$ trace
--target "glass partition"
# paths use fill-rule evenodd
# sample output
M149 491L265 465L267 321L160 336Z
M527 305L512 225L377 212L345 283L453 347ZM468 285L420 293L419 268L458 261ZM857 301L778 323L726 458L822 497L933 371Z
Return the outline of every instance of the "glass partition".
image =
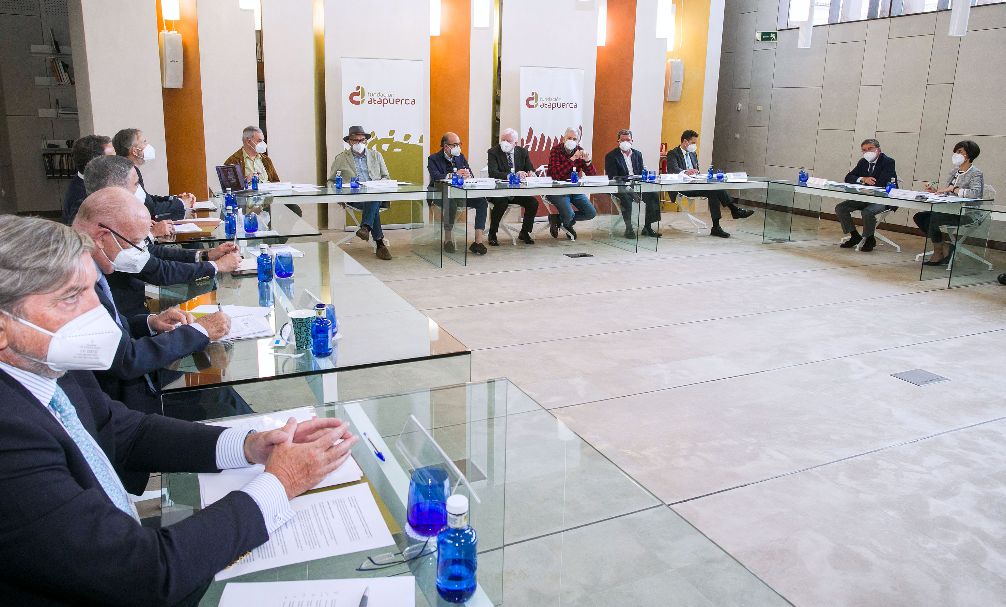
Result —
M961 209L960 224L953 235L954 249L949 271L949 286L962 286L1000 281L1000 275L1006 280L1006 254L1000 243L1006 242L1006 206L986 207L965 206Z

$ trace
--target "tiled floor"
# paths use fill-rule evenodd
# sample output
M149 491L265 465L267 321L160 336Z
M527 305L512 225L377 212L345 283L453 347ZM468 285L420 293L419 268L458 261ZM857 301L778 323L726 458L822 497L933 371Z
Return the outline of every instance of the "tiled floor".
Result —
M726 241L667 229L659 252L628 253L584 238L574 243L539 236L535 247L501 245L463 267L448 260L440 270L408 253L409 232L389 232L395 261L381 262L359 241L345 247L391 287L474 349L473 380L507 376L624 470L786 598L798 605L989 605L1006 603L1006 402L1001 385L1006 359L1006 289L995 284L946 290L946 280L920 282L915 256L923 240L895 233L903 254L880 248L870 254L838 249L834 225L823 224L820 241L766 245L727 222L735 237ZM951 380L919 388L889 375L919 367ZM568 596L570 604L616 604L594 596ZM711 604L753 604L732 595ZM655 576L653 584L674 588L677 580ZM582 251L595 256L573 260L562 254Z

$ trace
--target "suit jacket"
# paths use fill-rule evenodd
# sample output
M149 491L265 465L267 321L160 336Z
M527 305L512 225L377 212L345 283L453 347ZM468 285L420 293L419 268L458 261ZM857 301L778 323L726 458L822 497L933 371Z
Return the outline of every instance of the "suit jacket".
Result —
M334 158L330 168L329 181L335 181L336 171L341 171L347 185L352 177L356 176L356 164L352 150L344 150ZM390 179L391 177L382 154L375 149L367 148L365 154L369 176L370 180Z
M861 158L855 167L845 176L845 183L857 183L859 178L868 177L872 177L876 178L876 187L886 187L892 178L897 182L897 177L894 159L881 153L876 160L874 164L874 168L871 173L869 164L866 160Z
M62 220L64 224L71 225L74 218L80 206L86 197L86 189L82 178L78 174L73 177L68 185L64 195Z
M619 147L617 147L605 155L605 172L609 178L624 178L630 175L641 175L644 166L641 152L632 148L630 159L632 167L627 166L624 155ZM631 174L629 170L631 167Z
M687 169L684 158L685 151L679 146L676 146L667 153L667 167L668 173L679 173ZM690 160L694 169L699 170L699 166L697 154L689 152Z
M443 179L449 174L457 170L464 169L472 170L463 154L453 159L453 163L446 158L441 149L428 157L427 167L430 178L430 187L434 187L436 183Z
M185 207L183 202L178 198L174 196L158 196L150 194L144 185L142 174L137 166L136 168L139 184L146 193L146 199L144 203L150 213L152 219L156 220L158 216L162 216L161 219L179 220L185 218Z
M266 171L269 182L279 182L280 179L270 157L265 153L259 155L262 161L263 166ZM242 154L243 148L239 149L224 161L224 165L237 165L241 170L243 175L244 167L244 158Z
M148 245L151 256L141 272L135 275L121 272L114 272L106 277L113 295L116 305L121 313L127 317L148 312L146 301L145 285L165 286L180 284L188 284L204 279L213 277L216 273L213 265L208 262L192 262L195 251L157 245ZM177 257L187 257L188 261L177 261L161 258L159 254L176 256L174 252L183 252Z
M204 350L209 343L209 339L198 330L190 326L181 326L172 331L151 336L147 323L147 314L141 314L128 318L118 313L121 330L120 340L110 370L93 372L102 390L110 397L124 403L132 409L146 413L160 413L159 395L151 389L156 389L156 372L183 357ZM102 305L115 319L117 311L96 283L95 290Z
M35 607L74 605L174 605L207 585L214 574L269 538L260 511L249 495L236 491L179 523L157 529L142 526L113 506L78 448L54 416L14 379L0 370L0 387L4 395L0 417L0 563L0 595L4 604ZM134 472L216 472L216 443L223 429L138 413L103 395L89 371L71 371L57 381L76 408L81 423L102 449L119 475Z
M955 187L960 189L956 195L966 198L981 198L984 193L984 180L982 171L973 165L968 171L958 177L956 168L951 169L947 177L947 183L948 187L953 181Z
M488 172L490 178L505 180L509 177L509 160L506 153L497 145L488 150ZM513 151L514 169L517 173L522 171L530 173L534 173L534 168L531 162L526 147L515 146Z

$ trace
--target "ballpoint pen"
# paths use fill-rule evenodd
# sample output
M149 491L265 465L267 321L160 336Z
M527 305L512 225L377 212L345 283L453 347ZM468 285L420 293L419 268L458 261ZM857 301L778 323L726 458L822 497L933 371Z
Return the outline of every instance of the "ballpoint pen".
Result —
M358 607L367 607L369 599L369 585L365 589L360 601Z
M382 462L387 461L384 455L376 446L365 431L363 435L372 448L375 456Z

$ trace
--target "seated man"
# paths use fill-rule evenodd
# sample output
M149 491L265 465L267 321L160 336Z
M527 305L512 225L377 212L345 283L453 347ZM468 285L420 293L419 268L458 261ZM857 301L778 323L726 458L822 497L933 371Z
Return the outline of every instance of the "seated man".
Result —
M351 126L343 140L351 146L337 155L332 162L329 178L329 182L334 182L338 173L341 175L347 188L350 181L355 176L360 182L391 178L382 154L375 149L367 147L366 143L371 136L362 126ZM372 235L376 244L376 255L379 259L388 260L392 259L381 225L380 212L382 206L387 206L387 202L371 201L350 205L362 211L362 218L356 235L366 243Z
M518 134L513 128L507 128L501 133L499 144L488 150L488 169L489 177L506 181L512 171L522 179L535 174L527 149L518 145ZM537 199L531 196L511 196L492 199L493 203L488 240L490 246L498 246L497 232L508 207L513 203L523 208L523 222L517 239L527 244L535 244L531 234L538 207Z
M112 187L101 190L89 196L81 206L72 228L95 243L90 252L95 266L100 270L93 288L101 305L108 311L121 334L113 362L109 370L96 373L100 385L109 396L145 413L160 412L160 399L154 374L181 358L205 349L211 341L224 337L229 332L230 320L223 312L207 315L192 323L189 315L174 308L153 316L146 313L124 315L106 279L118 267L143 265L147 254L144 239L150 216L144 206L130 203L130 196L124 189ZM234 414L251 412L246 405L238 405Z
M237 268L241 261L236 244L228 242L208 250L190 250L172 246L150 244L147 248L150 254L142 267L127 267L122 263L108 279L116 302L122 312L128 316L146 311L144 283L160 286L191 283L201 279L213 278L218 272L230 272ZM109 187L118 187L133 193L134 200L140 200L136 193L143 193L137 184L137 175L135 169L129 161L117 156L102 156L91 161L85 169L85 188L88 194ZM133 203L127 206L145 206Z
M687 175L697 175L700 171L696 152L697 148L698 133L693 130L687 130L682 133L680 144L667 153L667 169L669 173L683 173ZM721 214L720 206L729 208L734 219L739 219L751 216L753 211L738 207L725 189L724 190L690 191L690 196L707 198L711 218L713 225L710 231L710 235L727 238L731 235L720 227Z
M579 145L579 138L577 129L570 127L564 132L562 140L553 147L550 153L548 172L556 180L569 180L574 169L581 175L597 175L590 154ZM567 233L567 238L575 241L576 235L573 225L580 220L590 220L596 216L596 210L587 195L581 194L546 196L548 200L557 207L560 215L549 215L550 231L553 238L558 238L560 223Z
M851 236L841 244L841 248L853 248L866 238L860 250L864 252L871 252L876 247L875 231L877 223L876 215L884 211L898 207L862 201L846 200L836 205L835 210L844 233ZM845 178L845 183L855 183L885 188L893 179L896 183L897 178L894 159L885 155L881 150L878 139L865 139L861 145L863 157ZM851 214L855 210L861 211L864 229L861 236L856 229Z
M250 180L253 175L258 175L260 183L279 182L280 179L272 161L267 152L267 147L262 130L256 126L247 126L242 133L242 147L224 161L224 165L235 165L241 168L242 173L246 179ZM301 207L295 204L283 203L299 217L303 215Z
M433 188L450 174L458 173L465 178L473 177L469 164L461 151L461 139L456 133L448 132L441 137L441 150L430 155L427 164L430 180L429 188ZM485 228L488 205L486 198L474 198L468 197L466 207L476 209L474 242L469 248L475 254L484 255L488 252L485 243ZM456 212L454 199L449 199L448 208L443 210L443 227L445 235L444 249L450 253L455 252L456 246L453 240L453 228Z
M147 162L155 160L155 150L148 142L142 131L134 128L129 128L118 131L112 140L116 154L131 161L135 166L139 184L144 196L144 202L155 221L166 219L177 220L184 218L187 210L195 203L195 196L190 193L183 193L176 196L162 196L149 194L144 187L142 174L138 168Z
M0 546L0 594L7 605L196 605L215 574L269 539L270 535L295 517L288 500L310 489L345 462L357 439L339 419L321 418L297 424L292 418L283 429L257 433L175 420L131 410L99 391L91 371L108 368L117 338L115 324L98 302L93 286L96 278L89 239L63 225L42 219L5 215L0 217L0 306L0 385L3 389L5 414L0 419ZM149 472L210 472L264 463L265 470L242 488L173 525L156 528L142 526L127 493L139 494Z
M72 224L73 219L80 205L86 197L86 193L83 174L87 165L93 158L103 155L116 155L109 137L98 135L85 135L74 142L71 153L77 174L71 180L64 195L63 208L63 223L67 225Z
M605 172L610 179L619 179L624 180L632 176L640 176L644 168L642 153L633 147L633 136L631 130L623 129L617 132L617 147L608 153L605 157ZM661 221L659 196L655 193L650 192L643 194L645 209L644 227L641 231L643 235L660 238L661 234L652 228L652 224ZM625 238L636 238L631 219L633 201L628 194L615 194L619 200L623 218L625 223Z

